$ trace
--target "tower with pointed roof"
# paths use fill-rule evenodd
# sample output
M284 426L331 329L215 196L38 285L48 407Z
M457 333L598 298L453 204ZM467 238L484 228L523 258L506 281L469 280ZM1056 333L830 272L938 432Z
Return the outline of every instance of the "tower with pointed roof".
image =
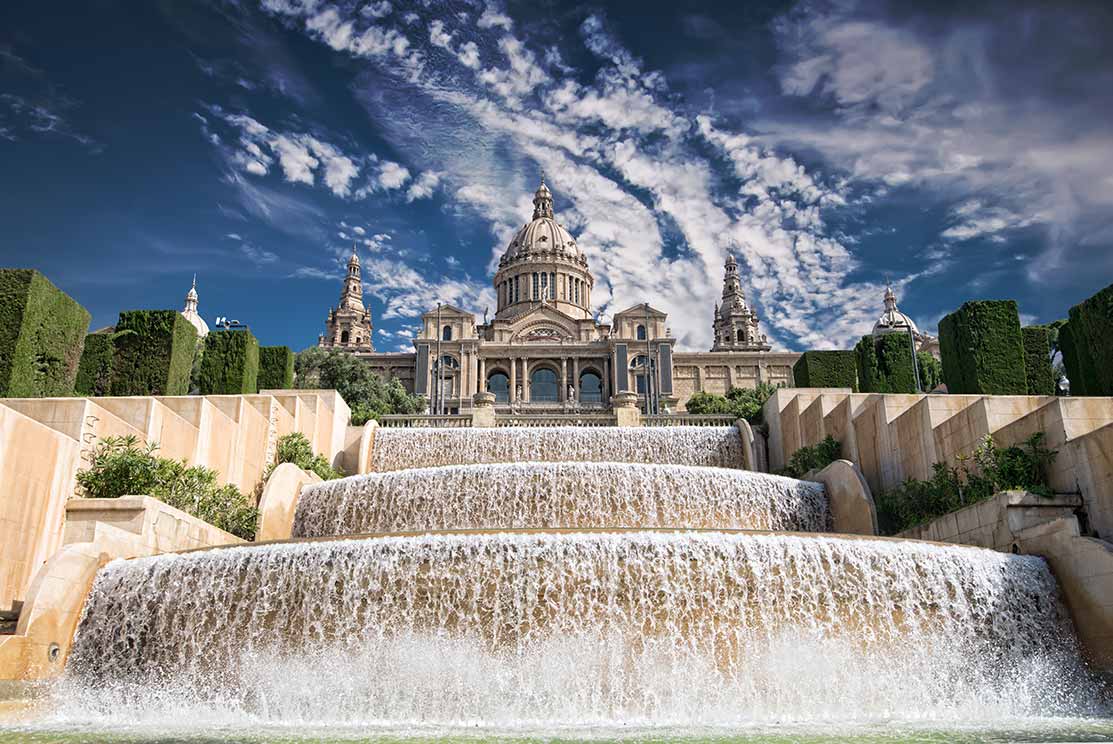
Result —
M338 305L330 311L326 324L326 332L319 336L318 346L325 348L334 348L350 351L370 352L374 350L372 338L373 325L371 315L363 303L363 292L360 261L354 244L352 253L347 263L347 270Z
M207 336L209 332L209 327L198 312L198 295L196 285L196 275L194 273L192 285L185 298L185 303L181 313L195 328L199 338L203 338Z
M768 343L765 335L760 333L758 315L746 303L742 289L737 262L733 255L728 255L726 261L721 304L716 304L713 322L714 339L712 351L768 351L772 348Z

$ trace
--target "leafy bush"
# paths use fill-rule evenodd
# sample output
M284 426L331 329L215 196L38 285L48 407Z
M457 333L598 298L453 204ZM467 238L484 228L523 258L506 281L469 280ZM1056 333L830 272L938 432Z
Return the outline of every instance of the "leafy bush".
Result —
M759 383L755 389L741 388L731 388L725 396L700 391L693 394L684 406L687 412L695 415L714 414L728 414L737 419L742 418L755 425L760 425L764 422L763 409L764 404L778 388L770 383Z
M950 394L1027 394L1027 384L1023 343L1016 301L1003 301L973 301L965 303L957 310L941 319L939 325L943 373Z
M424 412L426 402L422 397L408 393L397 378L384 380L371 370L369 366L354 356L343 352L312 347L298 353L295 361L296 377L296 387L304 389L336 389L351 409L351 424L361 425L372 419L391 414L414 414Z
M114 340L112 332L102 332L86 335L84 349L81 356L74 388L77 395L90 396L107 396L111 392Z
M912 339L905 333L888 333L876 337L869 335L863 336L855 348L856 364L860 392L883 393L916 393L916 373L913 362Z
M259 355L258 390L285 390L293 387L295 365L294 354L288 346L273 346L271 347L260 347Z
M248 329L211 331L206 337L199 379L200 394L255 394L258 390L257 382L259 367L259 343Z
M841 443L829 435L824 440L813 446L806 446L799 449L791 456L787 464L780 474L796 478L801 478L811 471L822 469L841 457Z
M1113 395L1113 285L1112 284L1069 310L1069 323L1060 332L1061 337L1069 326L1069 338L1066 343L1060 338L1067 375L1071 382L1071 395Z
M343 471L332 467L327 459L322 455L314 453L308 439L301 432L295 432L281 437L277 443L275 466L282 463L293 463L304 471L316 473L322 480L329 480L343 477Z
M1024 346L1027 389L1028 395L1054 395L1056 391L1056 382L1051 363L1050 330L1042 326L1030 326L1022 328L1022 337Z
M797 387L812 388L848 388L858 392L857 367L855 351L827 350L804 352L793 366L794 383Z
M197 330L179 312L172 310L138 310L121 312L114 333L113 367L111 389L112 395L183 395L189 392L190 373L197 344Z
M72 394L85 339L91 317L83 307L54 285L38 271L22 269L0 269L0 397L36 397L67 396Z
M930 352L924 351L918 351L917 356L921 384L923 392L929 392L943 384L942 366L940 360L933 356Z
M189 466L183 461L157 457L155 453L159 446L155 444L141 445L136 437L131 435L122 437L106 437L97 444L89 468L76 474L78 483L86 498L117 498L124 495L148 495L243 539L253 541L258 519L258 511L233 484L219 485L215 471L199 466Z
M943 515L986 499L1003 490L1024 490L1048 497L1052 495L1048 480L1048 470L1057 455L1057 451L1047 449L1044 443L1044 432L1037 432L1019 447L1013 446L1002 449L987 435L970 458L960 458L959 467L949 467L944 463L934 463L932 479L924 481L909 479L895 489L879 494L875 500L881 534L895 534Z

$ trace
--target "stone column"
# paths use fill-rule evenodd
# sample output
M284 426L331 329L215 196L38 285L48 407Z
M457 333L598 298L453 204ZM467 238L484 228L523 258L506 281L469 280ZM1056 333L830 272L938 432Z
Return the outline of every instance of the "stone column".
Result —
M561 369L560 388L558 392L558 400L560 401L567 402L567 357L561 357Z
M573 357L573 385L576 403L580 401L580 381L578 357Z
M476 393L486 392L486 380L485 359L481 358L478 361L478 377L476 387Z
M637 405L637 397L636 393L627 391L615 394L613 398L613 408L616 419L616 426L641 426L641 415Z
M472 426L483 428L492 428L496 426L495 405L495 398L494 394L486 392L480 392L473 396Z
M516 375L517 361L512 355L509 359L510 373L510 379L509 402L514 404L517 388L517 379Z
M523 399L525 401L530 401L530 391L529 372L528 357L521 357L522 377Z

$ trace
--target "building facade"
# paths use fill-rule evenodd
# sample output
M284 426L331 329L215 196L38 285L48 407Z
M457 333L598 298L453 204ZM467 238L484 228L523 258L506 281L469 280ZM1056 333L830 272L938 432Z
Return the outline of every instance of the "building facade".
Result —
M532 218L514 236L499 262L493 281L497 299L496 315L480 324L472 313L444 304L425 313L411 353L376 353L371 343L371 318L363 303L358 257L353 253L338 307L330 311L319 345L355 353L382 376L398 378L409 391L428 398L432 413L469 410L476 392L493 392L498 409L529 411L610 409L612 396L623 391L637 394L639 406L660 412L681 411L694 391L724 393L731 387L754 387L761 382L792 385L792 365L799 355L792 352L772 352L743 296L737 263L732 256L726 262L721 304L714 311L715 344L711 351L699 353L676 351L666 313L644 302L616 313L610 324L598 321L590 312L594 281L586 257L573 236L555 218L552 193L543 181L534 196Z

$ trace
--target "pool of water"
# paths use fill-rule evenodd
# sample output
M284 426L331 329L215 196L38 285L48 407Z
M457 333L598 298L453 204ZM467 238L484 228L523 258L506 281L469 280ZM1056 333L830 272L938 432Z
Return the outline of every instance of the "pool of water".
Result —
M191 726L184 722L180 728L165 731L131 727L91 729L77 721L63 726L42 726L32 723L0 726L0 744L196 744L236 742L251 744L290 744L371 742L375 744L469 744L492 741L508 744L562 744L566 742L649 742L660 744L832 744L836 742L860 742L872 744L904 744L914 742L937 744L995 744L1007 742L1113 742L1113 719L1083 720L1052 719L1022 721L1004 725L940 728L897 722L830 727L768 726L752 729L673 730L669 729L565 729L548 731L462 730L414 728L409 730L343 729L316 730Z

